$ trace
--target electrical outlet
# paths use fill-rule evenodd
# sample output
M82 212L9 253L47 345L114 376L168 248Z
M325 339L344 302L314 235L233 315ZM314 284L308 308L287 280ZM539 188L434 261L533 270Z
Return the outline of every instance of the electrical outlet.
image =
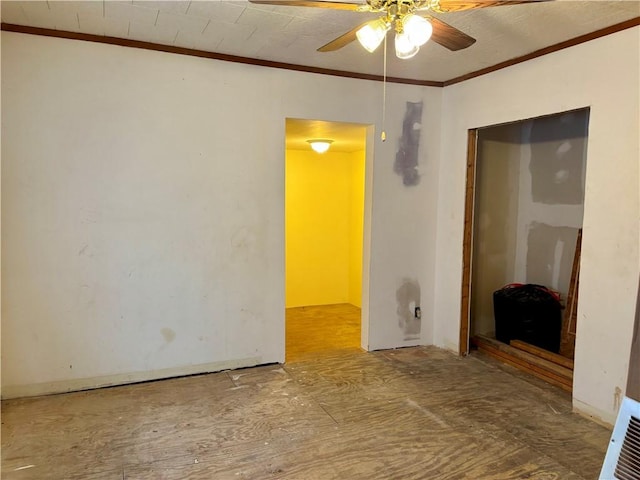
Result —
M420 319L421 319L421 308L419 307L415 307L414 314L415 318Z

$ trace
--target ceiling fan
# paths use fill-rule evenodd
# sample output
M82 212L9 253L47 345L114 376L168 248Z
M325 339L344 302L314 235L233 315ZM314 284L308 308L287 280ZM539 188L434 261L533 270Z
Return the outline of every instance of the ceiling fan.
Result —
M416 55L420 47L430 39L452 51L464 49L474 44L476 40L458 29L432 16L422 12L448 13L496 6L538 2L550 0L393 0L368 0L364 3L314 0L249 0L250 3L290 6L312 7L362 12L379 13L383 15L376 19L368 21L358 26L319 48L319 52L328 52L337 50L357 39L368 52L374 52L385 38L388 31L393 27L395 31L395 51L398 58L407 59Z

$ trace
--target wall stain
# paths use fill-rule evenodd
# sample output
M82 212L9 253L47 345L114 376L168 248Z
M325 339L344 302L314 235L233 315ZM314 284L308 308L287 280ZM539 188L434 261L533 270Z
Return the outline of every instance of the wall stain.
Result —
M255 232L253 228L247 226L243 226L236 230L232 236L230 242L232 247L231 256L235 260L239 260L247 263L250 261L251 257L256 255L258 240Z
M160 331L166 342L169 343L173 341L175 339L176 335L175 331L169 328L162 328L161 331Z
M410 279L404 279L396 292L398 323L404 334L404 340L414 340L419 339L421 328L421 319L416 319L414 313L415 307L420 307L420 286L417 281Z
M419 184L420 180L420 176L418 170L418 155L420 140L421 125L423 102L406 102L406 109L403 122L402 135L399 141L399 146L394 165L394 172L402 176L404 186L415 186Z
M614 411L618 411L621 405L622 397L622 390L617 386L616 385L614 392L614 401L613 405L614 407Z

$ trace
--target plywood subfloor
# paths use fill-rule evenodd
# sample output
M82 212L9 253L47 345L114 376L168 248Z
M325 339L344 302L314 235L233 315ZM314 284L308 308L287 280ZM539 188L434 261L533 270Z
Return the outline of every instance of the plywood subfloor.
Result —
M298 361L321 352L349 349L360 350L361 340L361 309L351 304L327 305L299 307L286 309L286 362Z
M463 359L433 346L374 352L342 351L283 366L275 365L84 392L2 402L2 479L95 479L99 480L148 479L298 479L302 480L439 479L538 479L573 480L597 478L609 437L609 431L572 413L569 394L480 354Z

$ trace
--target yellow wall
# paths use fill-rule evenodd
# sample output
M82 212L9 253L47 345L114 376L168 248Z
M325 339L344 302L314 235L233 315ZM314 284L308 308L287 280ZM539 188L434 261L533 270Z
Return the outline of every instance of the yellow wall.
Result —
M364 213L365 159L365 151L351 153L351 201L350 234L350 250L349 259L350 263L349 276L349 303L361 307L362 285L363 234Z
M364 152L350 153L329 152L321 155L311 151L287 150L286 155L286 307L343 303L351 303L360 307L362 256L362 232L364 193Z

